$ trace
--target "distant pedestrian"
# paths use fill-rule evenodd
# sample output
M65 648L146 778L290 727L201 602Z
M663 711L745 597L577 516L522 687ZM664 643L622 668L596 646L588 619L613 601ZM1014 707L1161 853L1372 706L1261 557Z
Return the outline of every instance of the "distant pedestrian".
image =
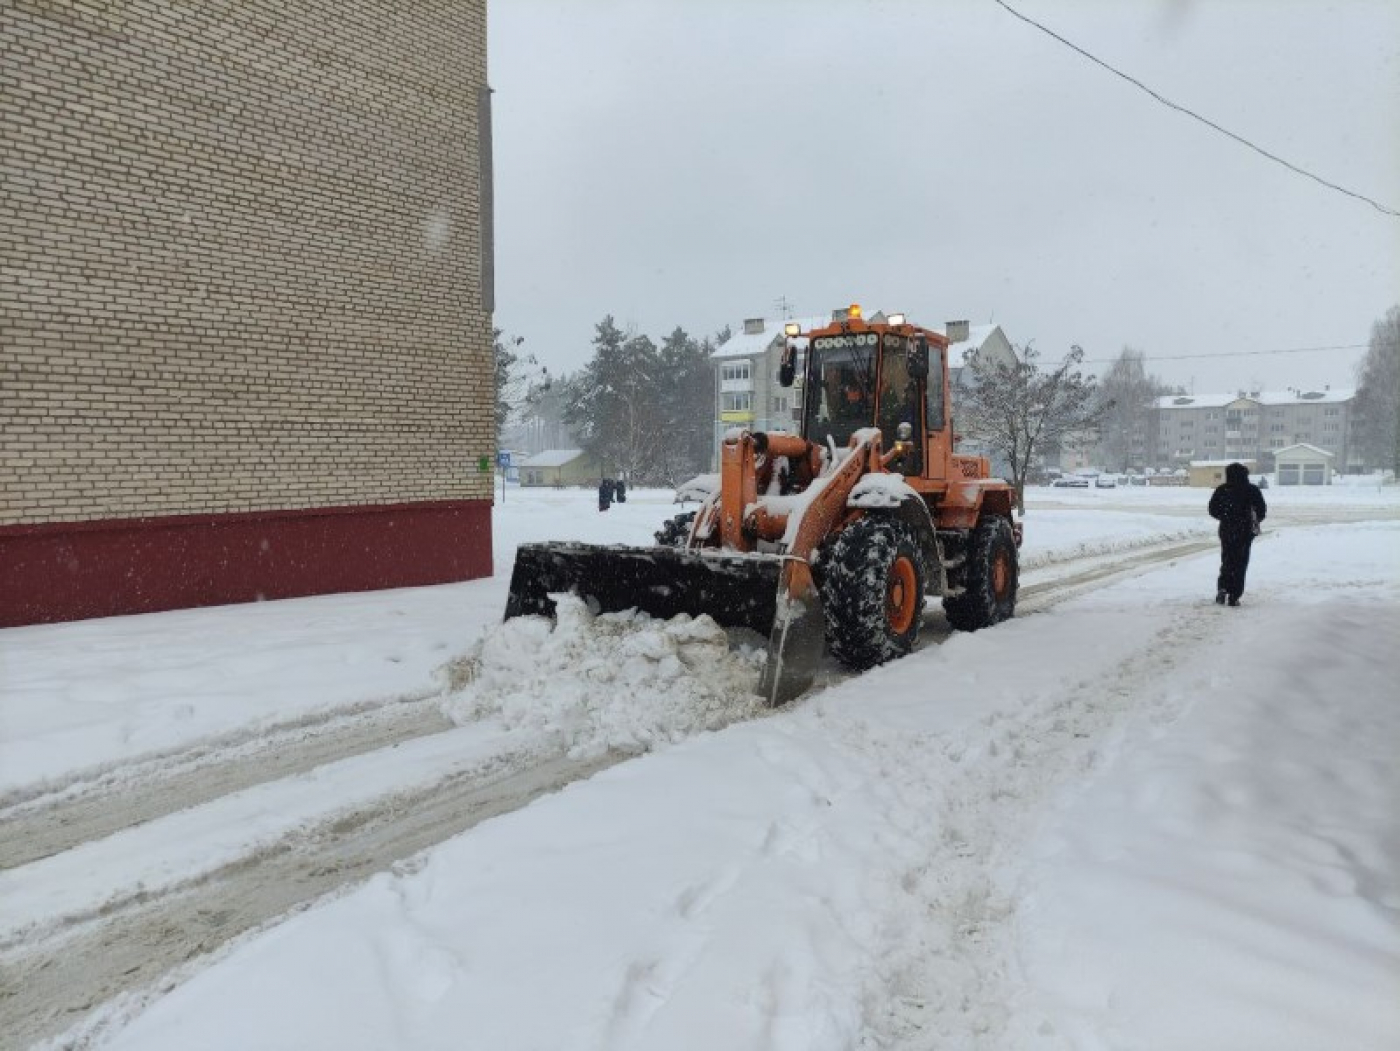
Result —
M1225 469L1226 482L1215 489L1208 505L1209 515L1220 522L1221 566L1217 584L1216 603L1238 606L1244 589L1252 542L1259 533L1267 512L1266 502L1259 487L1250 482L1247 467L1235 461Z
M626 502L626 488L624 480L618 479L614 484L614 493L617 504Z
M604 478L600 480L598 488L598 494L599 508L600 512L608 510L612 501L613 489L613 484L610 479Z

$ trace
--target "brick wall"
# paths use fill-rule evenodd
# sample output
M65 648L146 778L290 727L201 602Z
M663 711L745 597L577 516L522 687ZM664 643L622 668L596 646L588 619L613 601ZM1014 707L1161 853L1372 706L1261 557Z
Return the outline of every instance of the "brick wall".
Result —
M0 21L0 423L0 526L287 509L490 499L490 479L476 465L493 447L490 319L483 302L478 102L486 81L485 0L400 3L365 0L249 0L180 4L145 0L5 1Z

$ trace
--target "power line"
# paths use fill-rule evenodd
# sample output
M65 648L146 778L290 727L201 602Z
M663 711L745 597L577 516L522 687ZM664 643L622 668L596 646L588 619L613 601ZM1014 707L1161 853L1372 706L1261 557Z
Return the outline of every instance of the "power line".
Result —
M1011 14L1045 33L1089 60L1138 88L1160 103L1201 123L1273 161L1326 187L1369 204L1380 212L1391 216L1400 217L1400 211L1388 207L1365 195L1352 191L1320 177L1264 149L1193 111L1164 97L1138 80L1103 61L1046 27L1016 10L1003 0L992 0Z
M1245 356L1268 356L1272 355L1361 349L1370 345L1362 342L1362 344L1338 345L1262 350L1220 352L1199 354L1167 355L1163 356L1144 354L1144 360L1150 362L1201 359L1210 359ZM1116 362L1118 358L1087 359L1081 364L1110 364Z

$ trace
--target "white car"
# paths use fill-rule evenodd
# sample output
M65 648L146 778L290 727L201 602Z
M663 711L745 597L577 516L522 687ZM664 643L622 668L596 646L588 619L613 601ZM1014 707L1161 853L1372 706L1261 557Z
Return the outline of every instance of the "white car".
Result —
M1118 484L1118 478L1114 475L1108 475L1100 474L1094 480L1094 486L1098 488L1116 488Z
M1084 476L1072 475L1058 477L1051 483L1052 487L1085 488L1090 488L1090 479Z

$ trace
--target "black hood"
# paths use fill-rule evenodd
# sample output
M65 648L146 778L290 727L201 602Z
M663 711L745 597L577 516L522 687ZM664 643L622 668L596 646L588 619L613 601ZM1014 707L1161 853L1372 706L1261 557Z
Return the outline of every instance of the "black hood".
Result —
M1236 462L1228 465L1225 470L1226 484L1238 486L1248 484L1249 474L1248 468L1243 464Z

